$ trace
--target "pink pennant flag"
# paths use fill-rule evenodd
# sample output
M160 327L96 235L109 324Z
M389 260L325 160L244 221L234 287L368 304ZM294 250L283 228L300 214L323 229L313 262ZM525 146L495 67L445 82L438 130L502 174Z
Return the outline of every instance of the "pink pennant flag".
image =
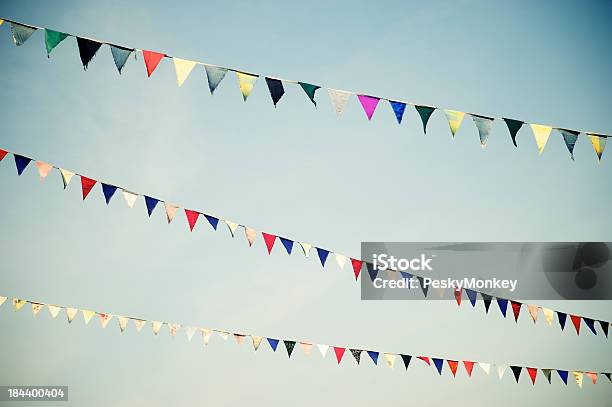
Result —
M39 174L41 181L45 178L46 178L49 173L53 167L52 165L41 161L36 161L36 165L38 169Z
M358 98L368 118L370 121L378 104L380 99L375 97L364 95L358 95Z

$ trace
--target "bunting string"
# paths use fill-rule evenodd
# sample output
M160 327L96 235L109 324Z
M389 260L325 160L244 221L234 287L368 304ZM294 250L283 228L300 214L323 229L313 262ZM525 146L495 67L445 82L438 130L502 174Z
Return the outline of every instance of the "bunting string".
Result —
M278 238L288 255L292 255L295 244L299 245L305 257L309 257L311 252L316 252L320 265L324 269L331 254L342 271L349 263L356 281L365 267L372 282L377 277L378 271L371 262L348 256L301 241L265 232L261 232L247 225L195 210L185 208L147 194L136 193L126 188L103 182L49 163L0 149L0 163L9 154L13 155L18 176L22 175L32 161L34 161L41 181L47 178L52 169L58 169L65 190L75 175L80 176L83 201L88 197L96 184L100 184L105 201L108 205L118 189L131 209L139 197L143 196L147 212L150 218L158 204L163 204L168 224L172 222L181 207L185 214L189 229L192 233L198 222L204 218L214 231L217 231L220 223L225 223L232 237L235 237L239 227L243 229L249 246L253 245L260 233L264 241L268 253L270 256ZM521 310L526 307L531 318L535 324L541 310L548 325L552 326L555 314L559 327L563 331L569 316L578 336L583 322L592 334L598 335L597 324L606 338L608 338L610 322L567 313L535 305L499 297L494 297L486 293L466 288L453 290L457 305L461 306L464 291L472 307L476 307L479 293L484 307L485 313L489 313L491 303L495 300L503 317L506 319L509 307L517 323ZM400 271L403 278L417 278L425 298L429 294L428 288L423 285L424 276ZM396 269L389 272L397 273Z
M21 47L37 30L44 30L46 51L48 58L54 49L68 37L75 37L82 65L86 69L103 44L108 46L117 69L120 75L131 55L141 51L148 77L152 75L163 59L171 59L174 65L178 87L182 86L196 66L203 66L207 77L210 93L213 94L228 72L235 73L240 91L245 102L260 77L264 78L274 106L280 101L285 92L283 83L299 85L316 108L316 92L320 89L327 89L333 107L339 118L351 96L356 96L362 107L368 120L372 119L379 102L383 100L388 102L399 124L401 124L406 107L411 106L415 108L422 122L424 134L430 118L436 110L442 110L445 115L453 138L459 129L466 115L471 117L478 131L481 148L485 149L494 121L503 121L508 129L513 145L518 148L517 136L522 127L530 127L538 149L538 153L542 155L552 130L556 130L562 137L572 160L574 159L574 149L580 135L586 136L592 143L598 162L601 160L609 135L590 131L573 130L561 127L529 123L522 120L472 113L396 99L328 88L306 82L262 75L238 69L170 56L166 53L123 46L108 42L79 36L19 22L5 18L9 23L14 44Z
M393 369L396 361L401 359L406 371L414 357L429 367L434 367L440 376L442 376L445 364L455 378L461 363L467 375L471 378L476 364L487 376L493 370L501 381L507 369L511 371L517 384L523 371L529 376L531 383L535 385L539 370L546 381L551 384L551 373L555 371L562 382L567 385L570 372L580 389L583 385L583 376L590 378L593 384L597 384L599 376L604 376L612 383L611 373L590 371L520 366L519 365L482 362L457 358L451 359L429 356L400 353L384 352L363 347L342 346L314 343L306 340L284 339L246 333L199 327L178 323L132 317L124 314L115 314L87 309L46 303L10 296L14 312L18 312L27 305L31 306L32 315L36 318L45 307L55 320L63 310L70 325L80 313L86 326L96 316L102 328L106 328L112 319L116 319L120 332L125 333L132 324L137 333L141 332L145 326L149 325L154 335L159 335L164 326L172 337L176 337L181 329L190 343L196 333L202 336L203 345L207 346L214 333L226 342L232 336L238 346L250 340L256 353L263 342L267 342L274 354L282 341L289 359L292 355L296 344L300 347L305 355L309 356L313 348L318 349L322 357L326 357L328 350L332 350L338 365L340 364L348 350L357 365L361 365L361 356L367 355L374 365L384 364ZM0 296L0 306L10 297Z

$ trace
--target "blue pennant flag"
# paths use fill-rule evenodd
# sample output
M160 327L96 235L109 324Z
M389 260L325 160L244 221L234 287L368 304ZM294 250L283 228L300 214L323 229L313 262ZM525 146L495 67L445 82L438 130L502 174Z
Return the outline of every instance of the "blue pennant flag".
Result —
M594 320L589 318L583 317L583 319L588 328L592 331L594 335L598 335L597 334L594 323L596 322Z
M274 352L275 352L279 343L279 339L267 338L267 340Z
M205 69L207 76L209 87L211 94L214 94L214 92L217 87L223 79L227 73L227 69L225 68L213 66L205 65Z
M20 176L31 161L31 159L20 155L14 154L14 158L17 170L18 175Z
M406 104L401 102L389 101L390 104L395 114L398 124L401 124L404 112L405 112Z
M318 256L322 265L322 267L324 267L328 256L330 251L323 249L317 247L316 249L317 249Z
M564 383L565 384L567 385L568 375L568 371L562 370L558 370L557 368L557 372L560 377Z
M379 352L373 351L367 351L367 353L374 363L376 366L377 364L378 359L379 355Z
M215 217L208 215L204 214L204 215L207 220L211 225L216 232L218 224L219 223L219 219Z
M291 255L294 242L292 240L281 237L278 238L280 239L288 254L289 255Z
M506 316L508 301L507 299L499 298L497 298L497 302L501 312L505 319Z
M144 196L148 214L150 217L151 215L159 201L160 200L144 195L146 196Z
M101 183L103 192L105 199L107 205L108 205L112 197L116 191L117 187L109 184Z
M111 50L112 56L119 73L120 74L129 57L134 51L134 49L127 48L110 44L108 44Z
M433 358L432 359L432 360L440 375L442 374L443 364L444 360L443 359Z
M474 307L476 306L477 296L477 292L473 290L467 289L465 289L465 291L467 295L472 306Z
M376 279L378 272L378 270L374 267L373 263L366 262L366 267L372 281L373 281Z
M564 329L567 317L567 314L560 312L557 311L558 320L562 331Z
M402 271L400 271L400 275L401 274L403 279L408 280L408 285L405 287L409 289L412 288L410 284L411 284L411 280L413 277L413 275L409 273Z

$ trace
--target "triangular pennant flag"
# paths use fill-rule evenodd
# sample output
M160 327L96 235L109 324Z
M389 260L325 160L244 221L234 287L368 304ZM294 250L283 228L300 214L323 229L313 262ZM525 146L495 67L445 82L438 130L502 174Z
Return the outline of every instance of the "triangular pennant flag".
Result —
M78 313L78 309L74 308L66 308L66 312L68 323L71 323Z
M562 330L564 330L565 325L567 317L567 314L560 312L557 311L558 321Z
M376 278L378 273L378 270L374 267L373 263L367 262L366 263L366 268L371 279L373 282Z
M433 107L416 105L414 106L418 113L422 121L424 133L426 134L426 130L427 124L432 114L432 113L437 109Z
M241 345L244 341L245 335L241 334L234 333L233 335L235 340L238 345Z
M597 135L593 134L587 134L589 137L592 143L595 152L598 158L598 161L601 161L602 156L606 145L607 139L607 137Z
M494 118L472 114L471 115L474 123L478 130L479 134L480 144L482 148L485 148L487 143L488 138L491 131Z
M87 310L81 310L85 324L87 325L92 318L95 314L95 311Z
M343 270L347 260L347 257L341 254L337 253L335 253L335 258L338 265L341 270Z
M298 82L298 83L307 95L313 104L316 106L315 95L316 91L321 88L319 86L302 82Z
M578 138L579 132L571 130L563 129L557 129L562 135L564 139L564 141L569 152L572 160L574 160L573 151Z
M552 130L552 127L535 124L530 124L538 150L540 156L543 152L549 138L550 134Z
M127 204L129 208L133 207L138 196L138 194L129 191L124 189L122 189L122 193Z
M53 169L53 165L40 161L36 161L35 164L37 166L39 174L40 179L43 180L48 176L49 172Z
M352 93L333 89L328 89L329 96L338 118L341 117L343 110L347 103L349 98Z
M356 361L356 362L359 366L360 363L360 360L361 354L363 351L359 349L350 349L350 351Z
M412 356L410 355L400 354L401 357L406 370L407 370L409 365L412 358Z
M507 366L501 365L497 365L496 367L498 376L500 380L502 379L506 370Z
M329 345L319 344L317 344L317 346L323 358L325 357L328 349L329 349Z
M199 212L187 209L184 209L188 222L190 229L190 231L193 231L200 213Z
M405 111L406 105L404 102L389 101L397 121L400 125Z
M281 99L285 92L283 85L281 80L266 77L265 80L267 84L273 103L275 107L280 99Z
M427 364L428 366L432 365L430 363L430 361L429 357L423 356L417 356L417 358L421 360Z
M310 355L312 347L312 344L310 343L303 342L299 342L299 344L303 351L305 355Z
M516 323L518 320L518 319L520 312L522 303L521 303L517 301L511 301L511 304L515 321Z
M483 371L488 375L490 374L490 367L491 367L490 363L485 363L479 362L478 364Z
M202 329L202 334L203 342L205 346L208 345L210 339L212 334L212 331L208 329Z
M32 310L33 316L37 316L37 315L40 311L40 310L44 308L44 304L36 303L31 303Z
M529 313L531 316L534 323L536 322L538 314L540 307L536 305L531 305L529 304L527 305Z
M537 374L537 368L534 368L526 367L526 369L529 375L533 385L535 385L536 378Z
M361 104L368 119L370 121L380 100L379 98L365 95L358 95L358 98Z
M178 324L168 324L169 331L172 337L176 337L176 335L179 329L180 329L180 325Z
M450 129L453 137L454 137L456 133L460 127L464 118L465 114L464 112L452 110L444 109L444 112L447 118Z
M467 289L465 289L466 294L472 306L474 307L476 306L477 296L477 292L473 290Z
M247 240L249 244L249 246L252 246L255 240L257 235L257 231L256 230L249 227L245 226L245 235Z
M598 376L598 374L594 372L585 372L585 375L591 379L593 384L596 384Z
M439 358L432 358L432 360L440 376L442 373L444 360Z
M164 202L165 210L166 210L167 220L168 224L170 224L179 208L175 205L171 204L167 202Z
M388 353L384 353L384 357L388 367L391 368L395 367L394 366L396 355L394 354Z
M598 321L602 330L604 333L606 338L608 337L609 327L610 324L608 322L604 321Z
M375 365L377 365L379 354L379 352L373 351L367 351L367 353Z
M117 187L109 184L101 183L104 197L105 197L106 204L108 205L110 201L117 189Z
M612 381L612 373L603 373L608 379L611 383Z
M518 132L524 123L524 122L518 120L503 118L509 130L514 146L517 147L516 137Z
M191 342L192 339L195 334L196 330L196 328L192 327L186 327L185 330L186 335L189 342Z
M582 388L583 382L583 372L577 371L573 371L572 373L579 388Z
M159 201L159 200L145 195L144 197L148 215L150 217Z
M108 322L112 319L112 315L103 313L98 313L98 315L100 319L100 323L103 329L104 328L108 325Z
M424 278L420 276L416 276L417 280L419 281L419 285L423 293L425 298L426 298L428 294L429 286L425 284L425 282Z
M205 65L205 68L210 91L212 95L217 87L225 76L228 70L225 68L213 66Z
M97 181L87 177L81 175L80 178L81 178L82 192L82 197L84 201L96 183Z
M109 45L114 62L119 73L121 74L122 70L131 54L134 52L134 49L127 48L110 44Z
M305 256L305 257L309 257L309 254L312 247L312 245L307 243L302 242L298 242L300 245L302 249Z
M181 87L193 69L197 64L198 62L172 57L174 64L176 76L178 86Z
M47 305L47 306L52 317L52 318L56 318L61 310L62 308L62 307L51 305Z
M581 318L580 316L572 315L570 315L570 318L575 328L577 335L579 335L580 330Z
M541 369L542 372L549 384L551 383L551 375L552 369Z
M264 337L251 335L251 337L253 345L255 351L257 351L262 341L263 338Z
M129 321L129 318L127 317L119 316L117 317L118 321L120 330L121 333L125 332L126 329Z
M229 332L215 330L215 331L222 339L227 341L227 340L229 336Z
M8 151L0 149L0 163L8 153Z
M288 255L291 255L292 251L293 244L294 242L292 240L281 237L279 237L280 240L284 247L287 252Z
M160 321L151 321L152 326L152 330L155 335L157 335L159 332L164 323Z
M14 158L18 175L21 176L24 171L31 161L31 159L27 157L15 154L14 153Z
M149 78L157 67L162 58L165 57L165 54L146 50L142 50L143 57L147 72Z
M462 292L461 288L456 288L452 291L454 291L454 295L458 306L462 305L461 304L462 298Z
M14 43L16 46L20 46L24 44L37 29L37 28L13 22L11 22L10 25L11 30Z
M476 362L470 361L463 361L464 366L466 371L467 372L469 377L471 377L475 363Z
M146 323L147 322L146 320L136 319L132 319L133 322L136 328L137 332L140 332Z
M317 247L316 250L321 263L322 267L324 267L327 259L330 252L327 250L320 248Z
M62 177L63 185L65 190L67 186L72 178L75 174L74 172L64 169L60 168L59 170Z
M283 342L287 351L288 357L290 358L295 346L296 342L294 341L283 340Z
M267 340L270 346L273 350L275 352L277 348L279 341L278 339L268 338L267 339Z
M218 226L219 220L219 219L210 215L208 215L204 214L204 216L214 230L216 231Z
M543 313L547 322L549 326L551 326L553 321L554 311L550 309L546 308L542 308Z
M458 361L451 360L447 360L447 364L448 364L451 371L454 377L456 376L456 374L458 367Z
M340 347L335 347L334 345L333 349L338 363L339 365L341 361L345 352L346 348Z
M568 371L562 370L558 370L557 368L557 372L559 376L564 383L566 385L567 385L568 379Z
M272 250L277 236L263 232L262 231L262 235L266 245L267 249L270 255Z
M491 296L487 294L481 293L481 297L482 297L486 312L488 314L489 309L492 301L492 297Z
M77 37L77 43L79 51L81 61L85 70L87 69L88 65L96 54L102 45L102 43L95 41L79 37Z
M26 303L26 301L21 299L13 298L12 302L13 306L13 309L15 312L20 310Z
M239 225L237 223L227 220L223 221L226 223L229 229L232 236L233 238L236 230Z
M68 34L52 30L45 28L45 44L48 57L54 48L61 43L64 39L68 37Z
M356 281L357 280L360 274L362 267L363 262L364 261L352 258L351 257L351 261L353 270L355 277Z
M497 302L504 319L506 316L508 301L507 299L499 298L497 298Z
M251 92L258 77L259 76L255 75L239 72L235 72L238 80L239 87L243 97L243 100L246 101Z

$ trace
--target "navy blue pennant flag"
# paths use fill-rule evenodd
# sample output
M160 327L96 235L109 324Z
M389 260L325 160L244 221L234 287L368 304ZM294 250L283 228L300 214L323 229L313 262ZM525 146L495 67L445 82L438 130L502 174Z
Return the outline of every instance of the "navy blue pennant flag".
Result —
M208 215L204 214L205 217L215 231L217 230L218 222L219 224L219 219L210 215Z
M376 279L378 272L378 270L374 267L373 263L366 262L366 264L367 270L372 281L373 281Z
M316 249L318 254L318 256L323 267L324 267L328 256L330 251L323 249L317 247Z
M109 204L111 199L116 191L118 187L111 185L103 183L101 183L103 192L107 206Z
M560 312L557 311L558 320L562 331L563 329L564 331L565 323L566 325L567 314Z
M506 315L508 303L508 300L506 299L501 298L497 298L497 302L501 312L505 319Z
M102 43L83 38L77 37L77 43L81 60L84 68L86 70L89 63L93 58L102 45Z
M583 320L587 326L591 331L594 335L598 335L597 334L595 326L595 322L594 320L589 318L583 317Z
M159 200L145 195L144 197L147 210L149 216L151 216L155 208L159 201Z
M279 237L280 240L284 247L287 252L288 255L291 255L294 242L292 240L281 237Z
M605 321L598 321L600 325L602 330L607 338L608 337L609 327L609 323Z
M267 340L270 346L273 350L275 352L279 343L279 339L267 338Z
M285 93L282 81L266 77L265 80L267 84L271 97L275 107L278 102Z
M432 358L432 360L436 368L440 375L442 374L443 365L444 359Z
M417 280L418 280L422 291L424 295L424 297L427 297L429 286L426 286L424 282L424 278L419 276L417 276Z
M558 370L557 368L557 372L559 376L566 385L567 385L568 375L568 371L562 370Z
M400 125L405 111L406 105L406 104L401 102L389 101L390 104L393 110L397 121Z
M405 366L406 371L407 370L411 360L412 356L410 355L408 355L400 354L401 357Z
M367 351L367 353L372 360L375 365L377 365L378 358L379 356L379 352L373 351Z
M488 315L489 310L492 300L492 296L489 295L484 293L481 293L481 297L482 297L486 312Z
M518 366L510 366L514 376L517 383L519 382L520 375L522 371L522 367Z
M467 295L472 306L474 307L476 306L477 296L477 292L469 289L465 289L466 295Z
M20 176L31 161L31 159L27 157L15 154L14 153L14 158L18 175Z

